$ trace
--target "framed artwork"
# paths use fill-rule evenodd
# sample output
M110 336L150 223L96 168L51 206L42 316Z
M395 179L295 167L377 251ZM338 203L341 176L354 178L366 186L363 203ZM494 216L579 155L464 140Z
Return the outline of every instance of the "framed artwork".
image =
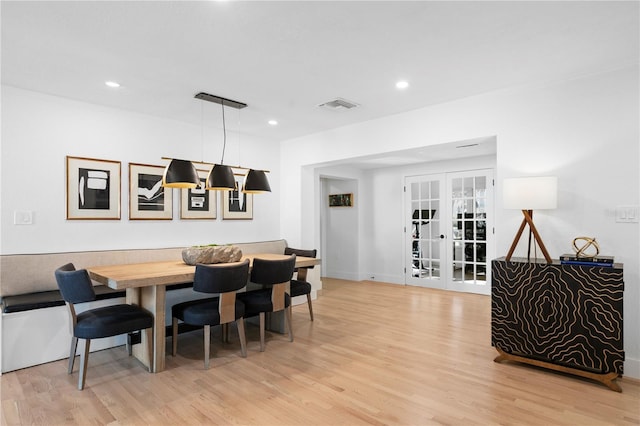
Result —
M222 215L223 219L234 219L249 220L253 219L253 194L247 194L242 192L241 189L244 184L245 175L235 175L236 183L236 188L232 191L222 191Z
M129 220L171 220L173 217L172 189L162 187L162 180L164 167L160 166L131 163L129 165Z
M89 220L93 219L120 220L120 214L121 162L115 161L66 156L66 175L67 181L66 186L67 220Z
M181 189L180 219L216 219L217 215L217 198L214 191L205 190L206 181L209 171L207 170L197 170L201 183L199 187L192 189Z
M329 207L353 207L353 193L348 193L346 194L335 194L329 195Z

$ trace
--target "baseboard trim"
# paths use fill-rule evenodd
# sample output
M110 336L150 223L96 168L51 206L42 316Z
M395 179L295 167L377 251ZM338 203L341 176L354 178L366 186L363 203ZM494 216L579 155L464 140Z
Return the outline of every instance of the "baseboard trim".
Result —
M624 364L624 377L633 378L631 379L640 380L640 360L627 357Z

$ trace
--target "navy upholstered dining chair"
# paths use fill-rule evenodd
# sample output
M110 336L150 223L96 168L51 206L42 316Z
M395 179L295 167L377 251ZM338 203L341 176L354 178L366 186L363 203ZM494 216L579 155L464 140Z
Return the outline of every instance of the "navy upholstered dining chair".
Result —
M311 321L314 320L311 296L312 285L306 280L307 274L307 270L313 268L313 266L308 267L295 268L296 278L291 280L290 289L290 296L293 297L304 295L306 295L309 311ZM297 249L286 246L284 254L287 255L295 254L298 256L315 258L317 254L317 249L309 250Z
M172 306L172 353L174 357L177 353L178 329L178 321L180 320L187 324L204 327L204 363L205 369L209 369L210 345L210 326L222 325L225 330L223 337L226 333L226 325L235 321L237 325L241 346L241 355L246 358L246 341L244 323L245 305L236 297L236 293L247 285L249 273L249 259L243 262L227 264L196 265L193 288L197 292L218 294L218 296L210 298L183 302Z
M293 342L293 336L291 316L291 299L286 290L292 278L295 266L296 254L281 260L273 260L254 258L249 281L263 286L265 288L238 294L245 306L245 317L259 315L260 339L260 351L265 351L265 313L284 311L285 317L285 325L289 334L289 340Z
M80 355L81 359L78 386L79 391L84 389L91 339L110 337L146 329L146 340L150 347L151 352L152 339L153 315L139 306L126 304L113 305L86 310L80 313L76 312L75 304L94 301L96 297L93 285L86 269L76 270L73 264L69 263L55 270L55 276L59 290L70 311L72 335L68 367L68 373L72 374L77 347L78 339L84 339L85 343L84 351ZM127 344L130 355L132 349Z

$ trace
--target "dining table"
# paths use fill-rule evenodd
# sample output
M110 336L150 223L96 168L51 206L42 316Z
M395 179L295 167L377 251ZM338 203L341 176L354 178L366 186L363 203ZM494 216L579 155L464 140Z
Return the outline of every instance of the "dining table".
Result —
M165 368L165 340L166 336L165 321L165 302L167 285L189 283L193 282L195 271L195 266L186 264L183 260L172 260L140 263L107 265L88 267L87 270L92 280L116 290L126 290L126 303L138 305L152 313L154 317L153 341L150 345L145 334L141 332L141 342L132 346L132 354L153 372L162 372ZM254 258L273 260L285 259L290 256L271 253L244 254L239 262L249 259L251 268ZM320 263L320 259L316 258L296 256L295 268L311 267Z

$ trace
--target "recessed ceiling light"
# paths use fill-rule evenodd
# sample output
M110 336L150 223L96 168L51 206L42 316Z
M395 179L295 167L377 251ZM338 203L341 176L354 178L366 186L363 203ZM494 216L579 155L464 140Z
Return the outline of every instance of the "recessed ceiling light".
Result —
M120 84L114 81L106 81L105 84L106 85L109 87L113 88L117 88L120 87Z
M268 123L269 125L274 126L278 125L278 121L274 120L269 120Z
M406 81L398 81L396 84L396 88L399 89L405 89L409 87L409 83Z

